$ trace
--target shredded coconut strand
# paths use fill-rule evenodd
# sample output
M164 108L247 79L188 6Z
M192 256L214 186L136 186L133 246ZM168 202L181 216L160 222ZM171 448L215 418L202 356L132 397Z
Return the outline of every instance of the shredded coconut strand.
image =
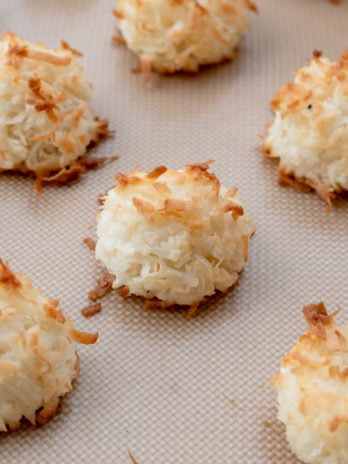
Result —
M142 71L148 72L152 70L162 73L171 73L182 70L189 72L197 72L200 66L224 61L234 57L235 49L249 25L247 9L256 10L255 4L248 0L141 0L119 0L115 12L122 35L129 48L140 58Z
M0 171L19 171L24 173L33 172L40 177L46 176L59 171L84 155L88 146L107 133L107 123L96 118L90 106L92 88L76 58L80 53L72 49L64 40L58 49L52 50L41 44L30 44L12 33L7 33L1 37L0 47Z
M28 420L33 424L42 424L55 414L61 396L72 390L72 381L78 374L78 358L73 340L84 344L95 343L98 334L90 334L77 331L70 320L58 308L58 301L51 301L47 299L36 289L32 285L30 280L20 274L13 274L8 265L0 260L0 431L4 432L19 428L22 417Z
M168 170L164 167L160 167L149 173L134 171L127 175L117 174L118 185L108 192L98 219L97 233L96 258L102 262L110 273L116 276L113 284L114 288L127 287L131 294L139 295L149 299L156 298L169 304L194 305L198 303L206 296L212 295L216 290L225 291L237 282L239 274L248 258L248 241L254 229L249 219L245 217L243 207L236 198L237 189L228 190L221 186L215 175L208 172L210 162L204 164L188 165L185 170L180 171Z

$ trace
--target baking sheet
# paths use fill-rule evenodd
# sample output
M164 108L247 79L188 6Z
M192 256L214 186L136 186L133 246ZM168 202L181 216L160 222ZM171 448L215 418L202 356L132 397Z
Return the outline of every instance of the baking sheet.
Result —
M323 299L331 310L340 304L344 309L340 319L348 319L347 254L347 203L339 200L333 214L326 214L324 206L316 197L278 186L275 165L257 152L265 126L272 119L268 104L278 86L290 80L294 70L304 65L314 49L319 49L335 60L347 45L348 2L334 5L324 0L258 0L259 15L253 15L251 28L241 43L235 62L208 69L197 76L154 77L146 86L141 76L130 73L137 61L127 49L113 44L110 37L117 31L111 11L116 3L110 0L0 0L0 32L11 30L31 41L44 41L53 48L63 38L86 55L81 61L94 85L93 103L96 113L108 119L116 136L93 150L97 156L118 155L118 160L98 171L88 173L79 182L63 188L46 187L40 199L32 193L32 180L6 176L0 177L0 256L9 260L14 270L27 274L48 297L60 299L62 308L82 330L99 331L101 337L95 346L80 347L81 373L73 392L63 400L61 413L42 429L28 428L15 433L0 435L0 463L73 463L89 462L111 464L130 463L129 450L140 464L297 463L286 443L283 428L276 419L275 394L268 386L270 378L277 371L280 359L306 327L301 312L302 305ZM92 254L82 243L83 238L94 234L97 197L113 185L115 172L127 172L137 163L147 171L160 164L179 169L184 163L202 162L212 158L216 160L213 169L226 186L238 186L247 214L253 217L258 230L251 242L250 258L237 288L223 297L216 297L192 319L187 319L179 312L146 312L140 303L121 299L115 292L104 299L102 313L88 320L81 316L80 309L87 304L87 291L94 287L97 270Z

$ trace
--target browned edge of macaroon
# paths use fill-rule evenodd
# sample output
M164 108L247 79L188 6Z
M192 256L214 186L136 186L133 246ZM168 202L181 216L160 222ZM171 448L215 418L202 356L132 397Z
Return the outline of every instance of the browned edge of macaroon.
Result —
M34 190L37 194L40 194L43 186L49 184L60 185L65 184L77 179L82 174L89 170L97 169L117 159L117 157L102 157L104 158L89 157L84 154L63 168L38 171L29 170L24 164L14 169L8 170L0 169L0 174L10 174L8 175L18 174L30 177L34 177L36 180ZM40 84L38 79L31 79L30 81L32 86L33 98L32 102L37 112L45 111L50 118L55 118L54 109L57 102L51 101L47 101L41 95L40 90ZM100 141L112 136L108 128L108 120L102 120L97 116L95 117L96 127L95 134L86 148L86 151L97 145Z
M300 178L296 177L293 173L288 173L283 166L280 165L278 159L278 182L281 187L291 187L304 193L315 192L319 199L323 201L326 205L326 212L333 212L333 201L339 196L344 196L344 190L334 191L333 188L327 185L312 181L304 177ZM280 157L277 155L271 155L271 151L269 147L264 146L257 149L259 151L267 158L271 158L275 160Z
M208 306L213 299L219 298L228 293L232 289L240 284L240 278L230 287L223 291L219 290L215 290L213 294L205 296L201 299L190 304L178 304L172 301L159 300L157 297L148 298L138 295L131 294L129 289L127 286L123 286L115 290L121 297L129 299L135 302L140 302L143 306L145 310L152 311L172 311L183 312L184 315L189 318L197 314L198 308L202 308L204 306ZM242 274L243 270L239 273L239 277Z
M280 186L289 186L305 193L314 191L317 195L326 205L326 212L333 212L333 201L339 197L345 197L348 192L342 188L335 189L328 185L318 182L316 182L304 177L298 178L291 172L286 172L285 168L279 162L280 154L272 152L272 147L265 143L265 136L262 136L263 142L262 146L257 149L267 158L278 160L278 181ZM293 81L292 81L278 88L276 95L271 101L270 104L274 112L278 109L280 100L285 96L290 96L287 106L287 111L292 111L297 107L300 102L310 100L312 96L312 92L301 88ZM346 63L348 58L348 51L345 51L335 64L335 69L338 69ZM312 56L312 60L319 60L323 55L321 50L313 49ZM270 125L266 124L266 132ZM287 114L283 112L282 114Z
M238 46L236 46L233 52L222 57L220 60L213 63L197 65L194 67L184 67L178 70L169 68L163 68L159 70L152 66L151 61L145 58L141 58L131 51L138 61L138 64L131 69L132 74L143 74L144 78L144 83L149 83L152 79L153 75L156 74L164 76L183 75L190 75L195 76L201 71L208 70L216 66L233 61L238 51ZM119 38L123 36L120 35L113 38L114 41L119 44L125 40Z
M45 425L54 417L62 411L62 402L65 395L61 395L63 396L59 397L56 403L49 406L42 406L36 411L35 416L35 424L32 425L41 427ZM76 357L75 368L76 376L80 374L80 360L78 352L76 350ZM28 421L26 419L22 419L20 423ZM72 380L72 384L75 383L76 377Z
M93 157L81 157L67 166L58 171L52 171L48 173L41 173L36 176L36 180L34 190L36 193L40 194L43 186L50 184L61 186L78 179L80 176L88 171L98 169L116 160L117 156L111 157L103 157L99 158Z
M207 305L215 298L225 294L232 289L240 284L240 280L238 276L238 280L230 287L223 291L217 290L211 295L206 296L201 299L190 304L183 305L170 301L164 301L157 298L146 298L142 296L131 294L128 286L123 286L115 289L121 298L129 298L135 302L141 302L146 310L155 311L183 311L187 317L191 317L195 315L198 308ZM81 311L82 315L86 317L90 317L100 312L102 308L100 304L95 302L102 299L113 290L113 283L116 278L115 276L106 272L101 275L97 280L97 286L88 293L88 299L94 303L85 307ZM243 270L239 273L239 277L242 274Z
M63 186L77 180L80 176L88 171L98 169L114 161L118 158L117 156L109 157L103 157L99 158L82 156L67 166L59 170L42 171L38 173L36 173L25 168L21 168L10 170L0 170L0 175L19 175L33 178L35 179L34 192L40 195L44 186L47 185Z

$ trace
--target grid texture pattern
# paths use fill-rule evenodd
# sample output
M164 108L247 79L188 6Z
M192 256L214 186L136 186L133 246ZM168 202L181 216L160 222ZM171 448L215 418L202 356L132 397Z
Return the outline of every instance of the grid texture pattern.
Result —
M88 173L78 183L62 188L46 187L39 199L33 192L31 179L5 176L0 178L0 256L9 260L14 270L27 274L48 297L60 299L62 307L80 329L101 332L97 345L80 348L81 374L72 393L63 400L61 413L42 429L26 428L15 433L0 435L0 463L30 464L39 462L79 464L83 462L110 464L130 463L128 449L141 464L213 464L217 463L292 464L297 462L287 446L283 428L276 418L275 393L269 389L269 379L276 373L281 358L305 328L301 312L302 305L323 299L331 310L340 305L345 308L340 317L348 319L347 252L347 203L340 201L332 214L326 214L324 206L316 197L277 186L276 166L256 152L266 125L272 119L268 104L278 86L290 80L295 69L304 65L314 49L321 49L332 59L338 58L346 44L348 4L345 0L338 6L324 0L257 0L260 13L252 18L252 26L242 41L235 62L208 69L197 76L154 77L149 84L144 84L142 77L131 73L136 61L128 49L112 44L111 37L117 29L111 11L115 4L110 0L14 0L0 3L0 31L11 30L31 41L44 41L50 46L56 46L62 38L84 53L83 64L94 86L93 102L96 113L109 120L116 136L94 149L98 156L118 155L118 160L98 171ZM81 316L80 309L87 304L87 293L94 285L98 270L92 255L82 243L83 238L94 234L98 195L113 186L115 172L127 172L137 163L147 171L160 164L174 168L215 158L214 171L226 186L238 186L247 214L253 217L258 230L251 242L250 259L237 287L225 296L217 296L192 319L187 319L179 312L146 312L138 301L123 300L114 292L104 299L102 312L88 321Z

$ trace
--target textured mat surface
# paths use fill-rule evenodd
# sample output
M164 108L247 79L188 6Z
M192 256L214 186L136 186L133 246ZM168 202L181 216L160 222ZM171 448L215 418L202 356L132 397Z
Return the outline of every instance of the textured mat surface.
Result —
M290 80L295 69L304 65L314 49L321 49L332 59L336 59L347 45L348 1L336 6L324 0L257 0L259 9L233 63L209 69L196 76L154 77L149 85L144 85L142 76L130 73L137 61L127 49L113 44L111 38L116 29L111 11L115 3L110 0L0 0L0 32L11 30L31 41L43 41L55 47L62 38L84 53L83 64L94 86L94 108L99 115L108 118L117 135L94 150L98 156L118 155L119 159L101 170L86 174L80 182L65 188L47 188L39 199L32 193L32 180L6 176L0 178L0 256L9 260L13 268L28 275L47 296L60 299L62 307L81 329L101 332L97 346L80 348L81 372L73 393L64 399L61 413L42 429L27 428L16 433L0 435L0 463L92 463L115 464L130 463L128 449L140 464L183 464L258 463L291 464L297 462L287 447L283 429L275 417L275 393L269 389L269 380L277 370L280 359L306 327L301 312L302 305L323 299L331 310L340 304L344 309L340 319L348 319L347 252L348 204L340 201L332 214L326 214L324 205L315 197L277 186L276 166L257 152L265 126L271 119L269 103L278 86ZM160 163L178 169L185 163L215 159L214 171L228 187L237 185L248 215L254 218L258 230L252 240L249 260L238 287L224 297L218 297L189 321L179 312L146 312L139 303L124 300L112 293L103 301L103 312L88 321L81 316L80 309L87 304L87 293L94 285L97 269L93 256L82 243L83 238L94 234L97 196L113 185L116 171L129 171L136 163L148 171Z

